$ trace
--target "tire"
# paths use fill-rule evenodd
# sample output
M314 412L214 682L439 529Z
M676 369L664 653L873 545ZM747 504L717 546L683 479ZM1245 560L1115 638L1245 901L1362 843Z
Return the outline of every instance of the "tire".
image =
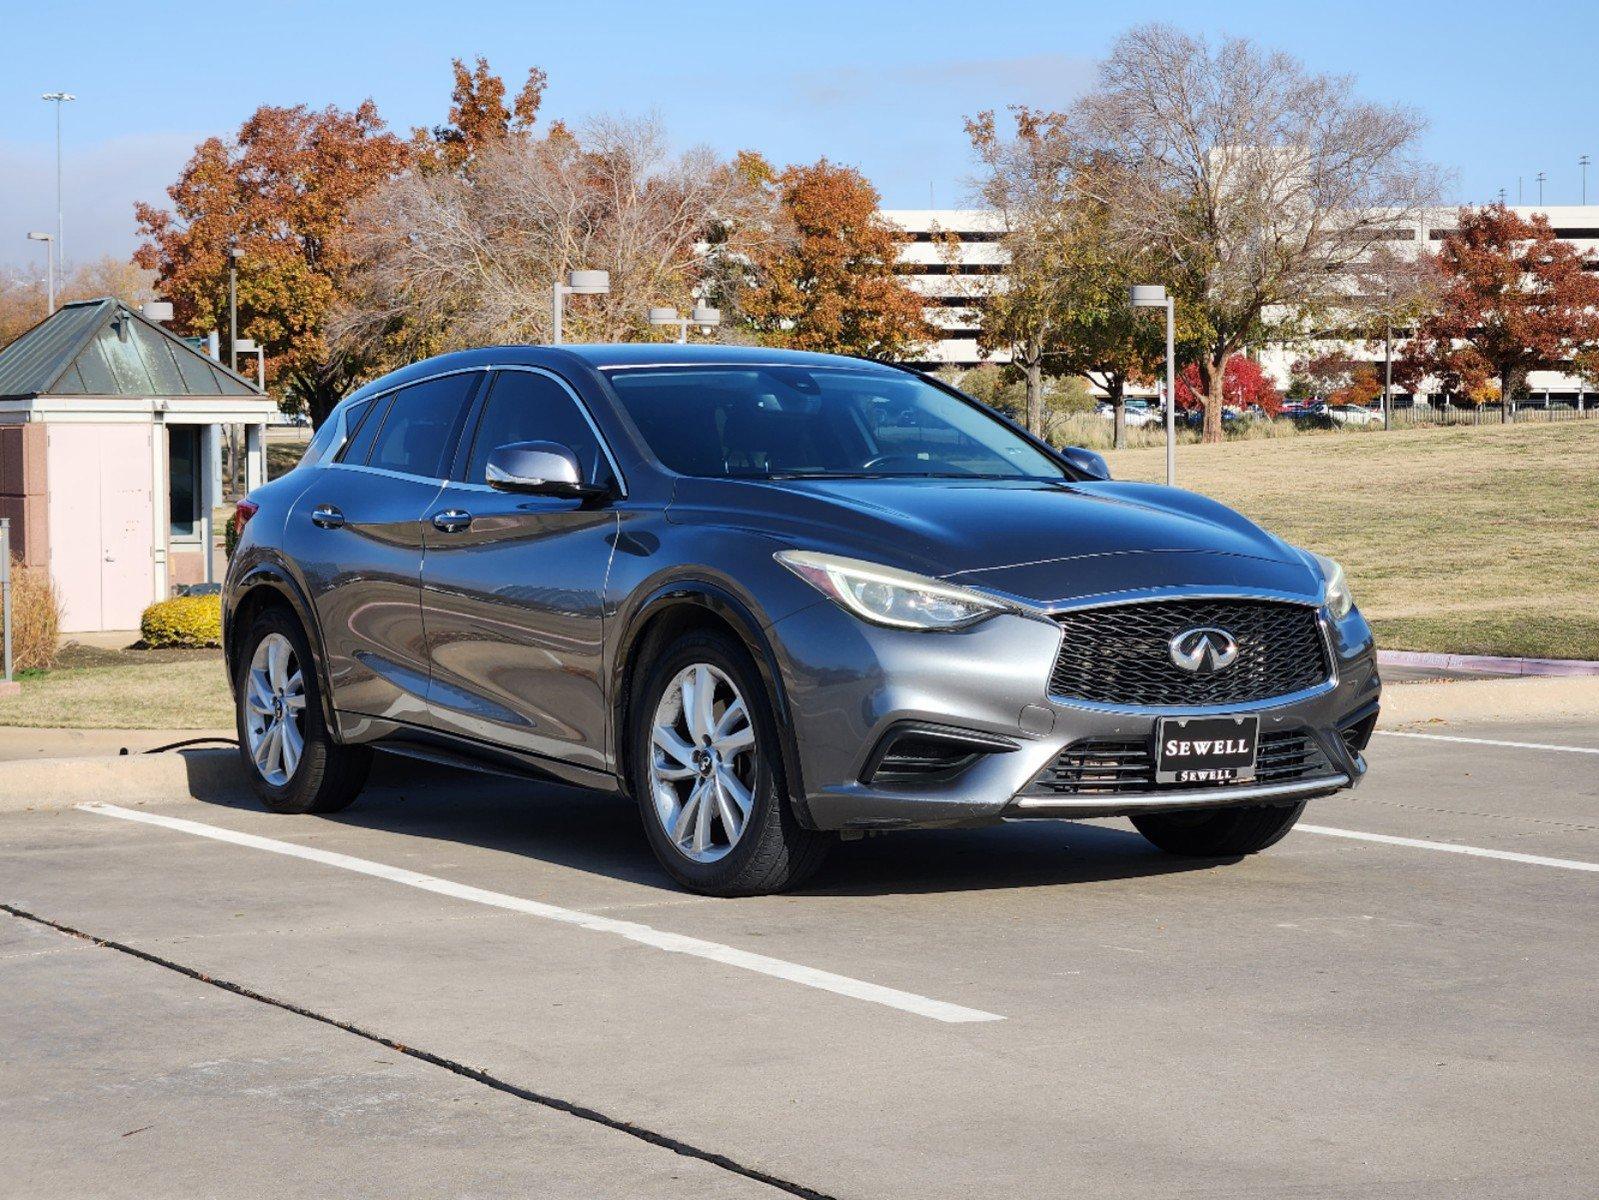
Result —
M1237 857L1259 852L1281 840L1296 823L1304 809L1306 802L1285 806L1238 806L1189 812L1155 813L1132 816L1132 823L1143 836L1163 851L1188 857Z
M770 894L796 887L819 867L833 838L802 827L788 802L775 717L763 681L746 650L729 636L711 629L681 635L639 666L629 712L629 781L652 849L665 870L684 888L706 895L729 897ZM709 695L709 719L692 723L684 681ZM694 728L727 729L731 730L714 743L691 737ZM658 748L657 725L669 721L677 740L665 739L675 750ZM734 711L736 700L743 700L744 723ZM730 818L742 822L729 842ZM733 749L748 734L747 749ZM679 839L667 826L670 822L683 834Z
M280 813L331 813L347 807L363 789L373 756L368 746L345 746L334 741L326 726L313 654L298 620L281 609L269 609L256 620L244 638L234 688L239 751L254 790L266 807ZM286 648L290 656L284 660L284 689L273 688L271 669L259 670L258 655L266 660ZM263 728L285 727L279 734L280 748L276 759L264 745ZM302 749L292 756L281 747L296 736ZM291 687L295 674L299 676L300 690ZM256 749L268 751L258 763Z

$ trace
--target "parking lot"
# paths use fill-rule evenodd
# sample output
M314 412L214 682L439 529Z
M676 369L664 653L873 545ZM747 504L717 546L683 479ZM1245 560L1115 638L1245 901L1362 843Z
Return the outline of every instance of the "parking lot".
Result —
M674 891L655 866L627 803L385 762L374 791L336 818L292 817L193 801L0 815L0 1023L0 1190L8 1197L95 1195L814 1196L1591 1196L1599 1189L1594 968L1599 959L1599 727L1548 720L1378 734L1371 778L1356 792L1312 802L1301 828L1268 853L1237 863L1186 862L1157 854L1123 822L1019 824L977 831L906 833L843 844L815 884L788 897L718 902Z

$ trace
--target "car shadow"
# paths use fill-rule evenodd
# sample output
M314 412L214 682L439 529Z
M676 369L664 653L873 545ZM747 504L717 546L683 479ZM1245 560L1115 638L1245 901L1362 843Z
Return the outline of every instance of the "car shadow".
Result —
M657 864L646 840L635 803L624 797L531 781L483 775L379 753L367 789L351 808L320 818L350 827L461 844L528 858L669 893L680 890ZM965 829L899 831L837 844L822 869L794 894L845 897L1000 890L1141 878L1212 869L1228 860L1179 858L1159 852L1131 828L1077 821L1037 820ZM229 791L207 799L228 807L257 807Z

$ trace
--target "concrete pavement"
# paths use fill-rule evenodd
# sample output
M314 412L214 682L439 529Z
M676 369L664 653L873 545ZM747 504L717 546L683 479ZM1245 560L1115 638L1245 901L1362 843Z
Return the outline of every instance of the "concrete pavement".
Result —
M137 811L215 830L210 836L78 810L0 815L0 901L312 1014L238 996L171 969L0 915L0 1020L22 1032L0 1070L0 1146L24 1147L21 1195L142 1194L205 1195L324 1179L323 1194L643 1195L783 1193L741 1169L823 1196L1590 1196L1599 1188L1592 963L1599 957L1595 872L1297 832L1268 853L1234 864L1194 863L1160 856L1121 822L1019 824L979 831L898 834L844 845L814 886L789 897L713 902L673 890L651 860L630 807L613 799L403 768L346 813L330 818L270 816L244 804L154 803ZM1309 808L1312 825L1599 865L1599 755L1595 723L1453 722L1444 741L1379 734L1367 785ZM720 1166L493 1089L315 1019L344 1023L722 1161ZM804 983L808 969L1004 1017L958 1025ZM676 935L799 967L793 979L667 948ZM456 894L364 873L332 856L456 887ZM325 853L323 862L218 838L240 834ZM663 935L631 940L612 925Z

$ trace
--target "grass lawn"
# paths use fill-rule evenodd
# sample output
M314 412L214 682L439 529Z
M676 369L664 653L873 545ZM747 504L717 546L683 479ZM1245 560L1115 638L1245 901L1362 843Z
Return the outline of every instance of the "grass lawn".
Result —
M0 699L0 726L71 728L226 729L233 727L233 712L219 650L184 651L104 651L68 646L56 670L22 674L20 696Z
M1599 421L1574 421L1550 425L1462 426L1178 447L1178 485L1202 492L1239 510L1291 542L1328 554L1344 563L1359 602L1385 648L1599 660ZM1116 478L1157 481L1164 478L1164 450L1147 448L1106 453Z

